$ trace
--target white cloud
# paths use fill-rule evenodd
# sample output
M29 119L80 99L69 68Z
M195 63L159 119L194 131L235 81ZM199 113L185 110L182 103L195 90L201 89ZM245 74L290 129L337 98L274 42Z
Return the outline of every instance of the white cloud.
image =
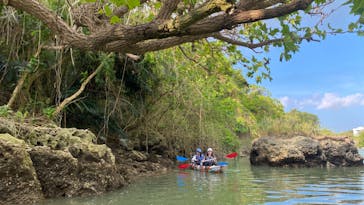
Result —
M363 105L364 97L364 95L359 93L354 94L346 96L341 97L336 95L332 93L325 93L319 104L318 104L316 108L319 109L325 109L336 108L353 106L358 105Z
M305 107L314 107L314 108L323 110L324 109L329 109L346 107L355 106L364 106L364 94L360 93L357 93L345 96L340 96L336 94L332 93L325 93L322 95L313 95L308 97L304 99L294 99L290 97L286 96L283 97L279 99L282 104L286 107L297 108L301 109Z
M287 96L283 96L285 97L279 98L279 100L282 104L285 108L286 107L290 104L290 98Z
M306 99L299 101L299 105L302 107L309 106L317 106L318 104L317 96L314 96L314 97L307 99Z

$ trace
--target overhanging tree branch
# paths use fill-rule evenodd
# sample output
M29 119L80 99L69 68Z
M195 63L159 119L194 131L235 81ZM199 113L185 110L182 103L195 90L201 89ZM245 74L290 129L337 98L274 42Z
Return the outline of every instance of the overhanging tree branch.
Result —
M176 19L176 21L173 21L172 26L177 29L176 30L180 31L191 25L192 25L197 22L214 13L221 11L226 11L231 8L232 8L232 4L227 2L224 0L209 0L211 1L207 1L203 4L195 9L192 10L185 15L181 16Z
M137 54L143 54L147 52L154 51L162 50L165 49L185 43L194 41L209 37L212 34L205 34L203 35L189 35L178 37L172 37L161 39L153 39L141 42L135 44L130 47L126 47L126 45L122 43L115 43L115 42L108 44L106 50L110 51L114 51L116 52L122 50L126 52Z
M222 35L223 34L217 33L215 34L213 34L212 37L219 40L232 44L245 47L252 49L259 48L264 46L274 44L272 43L284 42L284 38L271 39L257 43L249 43L233 39ZM298 40L317 41L319 40L316 40L311 37L298 37Z
M246 11L246 10L259 9L267 8L275 5L280 3L284 3L288 1L286 0L259 0L261 1L253 0L245 0L239 2L236 7L241 10Z
M251 10L245 11L237 9L230 15L225 13L225 14L220 15L204 19L191 26L187 29L187 33L191 34L212 33L220 31L224 29L231 29L240 25L244 23L248 23L255 22L260 20L269 19L286 15L299 10L303 10L307 8L314 0L295 0L290 3L278 6L273 8L265 9Z
M109 24L111 23L104 24L98 29L90 29L91 34L87 35L78 32L65 22L53 12L44 6L36 0L0 0L0 3L7 4L17 9L25 11L34 16L43 22L56 34L62 39L62 43L70 47L96 51L97 50L109 52L116 51L123 53L127 53L141 54L146 52L160 50L184 43L207 37L212 34L227 29L232 29L242 24L283 16L299 10L306 9L314 0L293 0L288 3L278 0L270 0L256 1L256 4L245 4L244 10L237 8L228 13L222 11L230 9L234 6L229 1L221 0L210 0L184 14L172 19L171 14L176 10L179 0L173 0L165 1L158 15L155 19L149 22L137 25ZM236 5L242 4L240 0Z

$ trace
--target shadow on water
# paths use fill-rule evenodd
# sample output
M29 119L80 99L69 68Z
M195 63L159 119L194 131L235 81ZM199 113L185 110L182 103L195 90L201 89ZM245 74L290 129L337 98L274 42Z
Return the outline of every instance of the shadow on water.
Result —
M222 204L292 204L364 204L364 169L356 167L346 168L276 168L261 166L251 167L247 158L246 159L229 161L229 165L223 174L214 174L189 170L175 170L166 175L146 178L139 181L121 190L99 196L88 198L77 198L57 200L49 200L41 204L44 205L97 205L101 204L114 205L142 204L155 205L172 204L176 205L195 204L203 205Z

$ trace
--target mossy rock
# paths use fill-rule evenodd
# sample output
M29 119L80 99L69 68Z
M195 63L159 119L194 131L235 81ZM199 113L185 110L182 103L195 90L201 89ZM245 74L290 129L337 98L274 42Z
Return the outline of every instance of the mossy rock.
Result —
M0 118L0 122L5 122L0 127L7 133L14 133L14 137L8 134L4 134L0 135L0 205L13 203L28 204L35 202L44 197L66 197L99 194L103 192L121 187L125 185L124 176L120 174L115 164L115 157L110 148L105 145L101 145L95 144L96 137L91 131L72 128L66 128L43 126L35 126L30 123L19 123L11 119Z
M36 170L37 174L42 185L43 190L45 197L67 197L75 195L80 186L78 176L77 178L78 168L78 161L68 152L60 150L53 150L48 147L43 146L41 147L35 147L29 151Z
M30 157L27 151L28 147L24 141L16 138L8 134L0 134L0 204L19 204L32 203L41 200L43 196L40 184L37 178L37 176Z
M112 153L111 149L109 148L105 145L97 145L89 143L76 143L74 144L69 146L68 149L72 156L78 159L79 160L87 162L101 162L103 161L109 163L113 165L115 164L115 157Z
M61 150L65 149L70 145L78 143L92 143L96 142L96 137L91 131L73 128L63 128L51 126L47 124L47 126L35 126L29 123L19 123L11 119L4 118L0 117L0 133L7 133L17 138L24 140L28 144L32 146L47 146L57 150Z
M16 132L16 127L14 122L12 121L7 120L4 118L0 118L0 134L6 134L6 133L14 136Z

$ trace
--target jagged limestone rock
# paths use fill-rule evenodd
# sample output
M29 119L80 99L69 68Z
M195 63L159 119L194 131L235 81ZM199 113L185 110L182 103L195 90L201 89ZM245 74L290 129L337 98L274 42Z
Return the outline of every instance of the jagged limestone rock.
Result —
M0 205L11 204L18 204L26 202L31 203L38 201L44 198L42 193L41 186L37 178L37 176L30 157L27 151L28 148L24 141L16 138L8 134L0 134Z
M145 176L156 172L166 170L157 163L148 162L148 155L134 150L130 150L126 152L120 150L112 152L109 146L96 144L96 137L91 131L72 128L61 128L56 126L51 123L45 123L45 126L24 122L19 122L13 119L0 118L0 205L13 203L20 204L30 204L38 201L44 198L68 197L100 194L104 192L114 190L125 185L138 176ZM13 137L8 134L13 133Z
M293 137L262 137L257 139L253 142L250 154L250 162L254 165L262 165L264 164L272 166L304 166L308 167L319 166L359 166L363 165L363 159L359 154L354 142L348 138L337 138L333 137L319 138L313 138L301 136L295 136Z

